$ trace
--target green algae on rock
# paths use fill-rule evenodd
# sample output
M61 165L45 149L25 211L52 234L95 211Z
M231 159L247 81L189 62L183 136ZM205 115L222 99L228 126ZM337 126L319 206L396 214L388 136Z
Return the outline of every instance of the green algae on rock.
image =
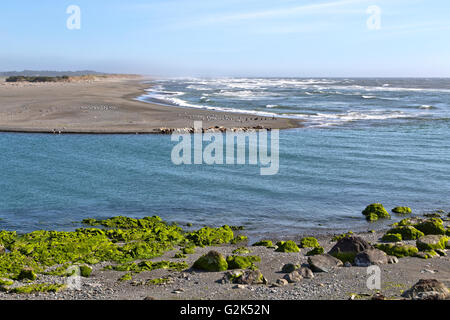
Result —
M207 246L218 245L228 243L234 239L234 234L232 230L229 226L225 225L219 228L215 228L205 227L197 231L186 234L186 238L197 246L201 246L202 247Z
M387 231L386 234L400 234L403 240L415 240L423 236L425 234L412 226L398 226L400 227L393 228Z
M313 237L305 237L300 240L300 247L305 248L316 248L320 247L320 245L317 239Z
M384 235L383 236L381 239L382 241L387 242L401 242L402 240L402 235L397 233L388 233Z
M37 273L43 273L63 276L65 273L62 267L46 272L47 269L52 269L55 265L86 264L94 264L105 261L120 263L125 263L138 260L155 258L179 245L188 248L192 248L197 245L211 245L229 243L234 237L231 227L226 226L215 228L206 227L197 231L186 233L179 227L175 225L169 225L156 216L139 219L124 217L115 217L103 220L87 219L82 222L86 224L100 227L92 228L81 228L71 232L47 231L36 231L18 236L15 232L0 231L0 244L7 249L0 260L0 276L11 278L17 277L23 268L31 268ZM186 251L192 252L193 248Z
M366 218L366 220L371 221L375 221L381 218L390 218L389 214L386 210L381 203L373 203L366 207L362 212L362 213Z
M90 219L83 219L82 223L93 226L98 226L100 225L109 228L127 229L131 229L152 228L156 222L161 222L162 224L162 220L159 216L145 217L140 219L121 216L114 217L102 220Z
M0 286L9 286L15 283L14 282L14 281L9 279L0 278Z
M233 256L228 256L226 259L228 265L228 269L245 269L249 268L253 266L255 262L261 262L261 258L258 256L243 256L231 255Z
M290 240L286 241L283 241L277 242L277 249L274 251L279 252L300 252L300 249L294 241Z
M332 241L338 241L346 237L349 237L353 235L353 231L347 231L349 232L338 235L333 236Z
M408 217L410 218L405 218L398 222L393 224L393 226L415 226L415 225L424 221L423 219L415 217Z
M118 279L118 281L122 282L127 281L133 280L132 279L132 275L131 273L127 273L125 274Z
M135 273L139 273L145 271L150 271L158 269L164 269L175 270L180 271L188 268L188 265L184 262L159 261L156 262L152 261L142 261L138 263L134 262L116 265L117 266L112 266L112 269L118 271L131 271Z
M250 249L249 249L245 247L240 247L232 251L233 254L247 254L251 252Z
M405 244L375 244L374 246L378 249L382 250L383 251L388 255L395 256L398 258L400 258L408 256L413 256L418 253L419 249L414 246Z
M164 277L166 278L159 278L151 279L146 282L147 285L162 285L167 284L173 281L172 280L172 279L168 277Z
M411 208L402 206L399 206L394 208L393 207L392 212L399 214L408 214L412 213L412 212Z
M195 252L195 247L193 246L189 246L191 247L185 247L181 250L183 254L194 254Z
M248 237L243 235L238 235L240 236L237 236L230 241L231 244L235 244L249 240L248 239Z
M66 288L67 286L63 284L49 284L44 283L40 284L35 284L23 286L16 287L9 290L9 292L19 294L28 294L40 292L58 292Z
M228 265L227 261L222 254L216 251L211 251L206 254L202 256L194 262L193 268L206 271L213 272L224 271L228 269Z
M270 240L262 240L260 241L259 241L253 244L252 246L259 246L270 247L274 247L273 242Z
M324 248L322 247L315 247L315 248L311 250L306 253L306 256L310 256L322 254L324 253Z
M416 244L418 249L422 251L434 250L439 249L445 249L447 243L449 239L445 236L437 235L427 235L417 239Z
M414 256L423 259L428 259L433 258L438 256L438 253L436 251L432 250L427 250L429 251L422 251L415 254Z
M80 265L79 267L80 271L80 275L83 277L87 277L86 278L90 277L91 274L93 270L90 266L86 265Z
M18 275L17 274L16 280L29 280L33 281L37 279L37 276L33 269L29 268L23 268Z
M415 225L415 227L426 235L433 234L439 235L440 234L444 235L446 232L443 224L443 220L439 218L431 218Z

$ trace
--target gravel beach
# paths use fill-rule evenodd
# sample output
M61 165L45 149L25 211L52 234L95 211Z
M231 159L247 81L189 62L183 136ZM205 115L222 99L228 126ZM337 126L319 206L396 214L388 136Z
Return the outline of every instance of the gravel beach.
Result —
M188 266L185 270L173 271L162 269L141 272L133 275L132 280L118 281L127 272L103 270L108 263L104 262L94 265L92 274L87 278L81 278L79 287L60 291L56 293L36 293L28 294L0 293L0 299L9 300L35 299L40 300L141 300L145 299L158 300L238 300L242 299L259 300L327 300L370 299L377 292L387 299L403 299L402 294L420 279L436 279L448 286L450 285L450 260L448 256L439 256L428 259L424 259L412 256L396 259L396 263L380 264L381 276L381 290L368 289L367 283L369 276L367 267L347 264L336 268L329 272L313 272L313 278L303 278L293 283L278 280L286 277L286 272L282 272L283 266L290 263L299 266L309 267L307 252L311 249L301 248L300 252L278 252L273 248L252 246L245 242L234 244L228 244L217 246L197 247L195 254L189 254L180 260L173 257L179 251L179 247L151 261L186 262ZM246 247L249 251L242 256L257 255L262 261L254 263L267 281L263 284L235 284L223 280L229 271L207 272L191 268L197 259L211 250L217 251L226 257L234 254L234 249ZM370 231L351 235L373 244L380 243L383 231ZM68 278L44 275L39 275L35 283L66 283ZM337 242L330 236L316 236L320 244L327 253ZM154 279L164 279L163 284L150 284L148 281ZM405 244L414 244L416 241L404 241Z

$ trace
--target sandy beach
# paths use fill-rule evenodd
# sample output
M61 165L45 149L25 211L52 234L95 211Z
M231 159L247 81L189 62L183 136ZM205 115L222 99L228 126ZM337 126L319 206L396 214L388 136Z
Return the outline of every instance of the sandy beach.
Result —
M144 78L126 79L111 78L93 81L66 82L54 83L7 83L1 80L0 85L0 131L7 132L67 133L160 133L162 128L171 129L179 129L192 128L194 121L203 121L203 128L217 127L230 128L255 128L280 129L291 128L300 126L298 121L280 118L274 118L234 113L220 112L174 107L143 102L135 100L151 85L144 83Z

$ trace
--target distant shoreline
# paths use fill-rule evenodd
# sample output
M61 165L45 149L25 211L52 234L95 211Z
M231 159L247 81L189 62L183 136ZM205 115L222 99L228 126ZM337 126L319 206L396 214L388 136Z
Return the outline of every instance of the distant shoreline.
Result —
M193 128L193 121L202 121L204 128L214 127L233 128L252 128L283 129L301 127L300 121L290 119L259 116L251 117L247 114L180 107L139 101L137 99L149 85L144 78L136 78L132 79L112 77L104 79L67 82L32 83L24 82L0 83L0 132L21 133L102 134L158 134L173 130L180 129Z

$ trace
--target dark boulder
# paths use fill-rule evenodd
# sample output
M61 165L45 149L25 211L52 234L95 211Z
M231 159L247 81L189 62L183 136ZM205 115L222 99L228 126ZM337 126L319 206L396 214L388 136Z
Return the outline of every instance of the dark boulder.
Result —
M368 242L361 238L356 236L347 236L340 239L336 244L328 253L329 254L339 259L343 262L347 262L353 263L355 258L357 254L364 251L368 249L374 249Z

